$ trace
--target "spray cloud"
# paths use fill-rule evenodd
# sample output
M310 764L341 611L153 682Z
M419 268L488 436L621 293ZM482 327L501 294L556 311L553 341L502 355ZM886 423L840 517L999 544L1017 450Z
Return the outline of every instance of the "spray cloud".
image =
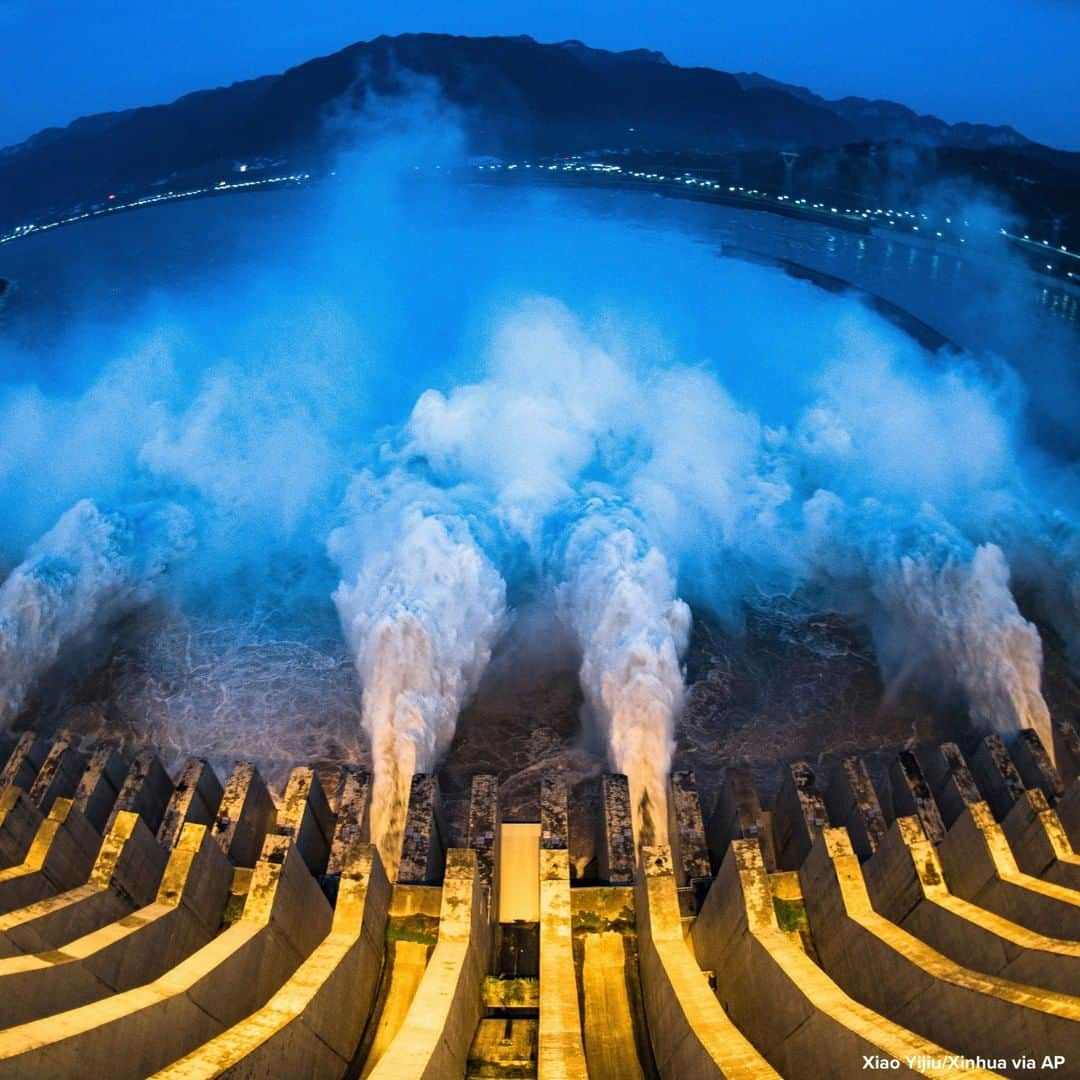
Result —
M153 596L162 576L173 561L185 554L190 544L191 520L184 508L169 505L132 507L125 511L102 511L90 500L83 500L64 513L53 527L37 541L0 586L0 729L7 726L20 710L37 682L66 651L85 643Z
M30 352L2 340L0 493L14 510L0 526L0 556L8 566L79 497L110 506L181 504L193 516L200 556L177 569L170 599L213 648L235 653L234 623L259 628L243 641L269 686L312 685L349 658L328 649L319 665L294 662L339 616L363 686L363 720L380 760L385 836L410 769L434 767L518 600L550 605L581 649L582 688L620 769L649 756L638 783L654 806L671 751L690 616L680 598L728 617L762 587L797 597L809 610L842 610L872 627L889 678L921 671L948 694L961 693L979 724L1038 722L1038 642L1013 601L1010 584L1077 581L1075 464L1038 457L1025 426L1022 366L1011 379L995 363L927 354L853 300L724 258L628 195L629 221L595 205L547 195L464 190L446 180L402 179L417 160L459 153L458 140L403 125L399 136L360 156L321 192L298 193L272 230L258 207L239 198L153 213L215 214L220 269L149 295L133 274L127 315L106 326L93 320ZM267 695L255 706L229 682L254 666L236 664L215 689L214 731L232 733L219 751L251 754L288 724L318 735L329 722L313 694ZM182 671L172 680L167 707L190 720L178 749L201 750L198 710ZM926 504L948 542L939 549L903 528ZM60 243L61 231L27 243ZM839 509L818 515L827 494Z
M928 680L936 673L942 686L954 681L962 690L975 725L1007 733L1026 727L1034 728L1052 756L1053 742L1049 712L1041 693L1042 647L1036 628L1021 616L1009 588L1009 570L1001 549L991 543L979 545L967 561L947 558L939 563L907 554L876 580L874 591L890 621L888 637L901 636L915 644L902 650L907 663L920 659L919 652L925 650L925 660L918 666L921 679ZM887 638L878 649L886 672L892 665Z
M930 506L923 506L905 520L873 498L851 509L832 493L819 491L803 506L809 535L816 546L817 571L839 606L858 614L872 629L879 664L886 680L898 688L909 682L964 702L976 727L1006 733L1033 726L1051 754L1053 746L1049 712L1041 692L1042 646L1036 627L1021 615L1010 587L1010 570L1002 549L992 542L974 545Z
M459 514L436 509L435 493L403 483L394 491L365 473L355 478L346 503L354 510L351 522L330 535L330 550L345 574L333 597L363 685L363 726L371 742L374 770L371 816L373 838L392 872L398 865L411 780L415 772L431 772L451 743L459 710L474 690L488 662L505 614L505 583L475 540L467 520Z
M646 543L634 518L592 499L567 539L564 556L564 582L557 590L563 618L573 627L582 651L581 682L589 706L603 728L613 766L628 777L637 839L642 845L667 841L667 782L674 745L674 726L685 696L681 660L689 641L691 617L689 606L675 597L675 581L662 552Z

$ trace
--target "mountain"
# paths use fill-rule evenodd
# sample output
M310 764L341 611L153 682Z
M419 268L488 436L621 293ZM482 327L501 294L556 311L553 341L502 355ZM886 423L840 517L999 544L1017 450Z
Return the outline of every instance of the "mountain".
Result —
M740 157L789 150L844 156L848 147L889 140L917 144L923 157L936 146L965 155L958 167L966 175L991 177L1009 199L1019 184L1030 203L1044 191L1074 190L1080 176L1080 157L1037 146L1008 129L973 125L947 125L888 102L827 101L805 90L755 76L673 65L660 53L640 49L617 53L590 47L576 40L544 45L528 37L464 37L434 34L410 34L358 43L285 72L186 95L170 104L92 115L0 151L0 232L26 222L47 220L74 207L100 205L111 192L120 196L215 183L245 162L255 175L263 167L319 168L354 128L343 120L377 99L402 97L428 85L456 108L473 153L513 157L598 151L654 155L679 153L713 160L737 172Z
M172 103L80 118L64 129L48 129L0 153L0 218L10 223L77 202L101 200L108 192L140 190L168 177L214 175L238 161L283 157L307 160L331 148L342 127L332 121L337 113L362 106L371 95L398 96L415 87L417 76L437 82L445 99L460 109L474 152L488 154L540 154L629 145L719 151L734 146L839 145L853 137L852 125L828 110L767 89L743 89L731 75L703 68L681 68L644 49L619 54L590 48L575 40L547 46L528 38L478 38L417 34L362 42L272 76L187 95Z
M612 52L591 47L576 39L570 39L557 43L557 47L572 52L584 61L595 63L650 62L671 66L670 62L663 53L642 48L617 52ZM522 40L533 41L529 36L523 36Z
M734 77L744 89L769 89L782 91L808 104L827 109L850 124L860 139L871 141L898 141L919 145L960 147L970 149L1015 148L1033 147L1037 145L1009 126L963 123L950 124L932 115L920 115L905 106L891 101L850 96L830 101L804 87L778 81L757 73L736 73Z

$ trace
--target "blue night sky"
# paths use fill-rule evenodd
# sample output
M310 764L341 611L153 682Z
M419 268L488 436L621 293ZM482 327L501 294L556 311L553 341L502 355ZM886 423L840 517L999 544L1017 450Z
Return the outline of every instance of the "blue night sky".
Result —
M675 63L760 72L835 97L851 94L892 99L947 119L1011 124L1028 136L1057 146L1080 150L1080 0L914 0L860 3L837 0L725 3L714 0L668 5L649 0L560 0L461 2L451 5L414 0L361 4L330 0L158 0L144 5L78 0L0 0L0 54L4 106L0 111L0 146L17 141L39 129L94 112L170 100L185 92L276 71L384 32L435 31L477 35L527 33L544 42L575 37L600 48L659 48Z

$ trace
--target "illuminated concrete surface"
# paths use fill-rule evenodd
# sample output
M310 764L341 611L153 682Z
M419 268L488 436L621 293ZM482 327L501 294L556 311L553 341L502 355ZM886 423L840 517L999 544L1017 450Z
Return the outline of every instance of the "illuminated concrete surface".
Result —
M451 832L435 775L414 777L400 874L389 882L367 833L371 778L360 772L297 766L275 793L249 762L235 765L222 785L204 760L189 759L172 778L152 752L126 759L117 749L22 737L9 744L0 793L0 1077L274 1077L474 1078L839 1077L860 1073L865 1054L900 1061L903 1075L989 1076L975 1067L934 1065L951 1054L1014 1056L1036 1046L1080 1056L1080 890L1074 888L1080 789L1067 735L1059 736L1055 768L1033 738L910 748L871 768L859 759L777 764L775 802L760 797L748 768L735 761L711 804L704 806L691 773L671 777L667 844L633 849L625 777L594 777L593 864L583 867L569 856L573 793L555 776L538 776L539 821L501 821L498 777L473 777L463 832Z

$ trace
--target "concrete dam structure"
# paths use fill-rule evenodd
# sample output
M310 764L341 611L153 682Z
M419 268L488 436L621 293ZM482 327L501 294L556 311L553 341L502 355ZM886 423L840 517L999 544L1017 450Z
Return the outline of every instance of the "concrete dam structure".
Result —
M1008 744L990 734L965 750L951 743L902 750L876 784L862 759L786 765L774 804L764 807L748 765L730 763L715 805L702 806L692 773L676 772L669 781L669 845L636 847L625 776L601 776L594 875L577 879L569 855L570 793L558 777L539 779L539 821L502 821L496 776L473 776L465 846L449 847L438 778L414 776L396 882L390 882L368 833L370 778L345 768L296 768L276 795L249 762L220 778L206 761L193 757L172 777L151 750L127 760L115 746L24 733L3 749L0 805L0 1077L370 1077L374 1080L463 1077L846 1077L878 1068L909 1076L1070 1075L1080 1061L1080 738L1069 723L1054 728L1056 767L1034 731L1023 730Z

